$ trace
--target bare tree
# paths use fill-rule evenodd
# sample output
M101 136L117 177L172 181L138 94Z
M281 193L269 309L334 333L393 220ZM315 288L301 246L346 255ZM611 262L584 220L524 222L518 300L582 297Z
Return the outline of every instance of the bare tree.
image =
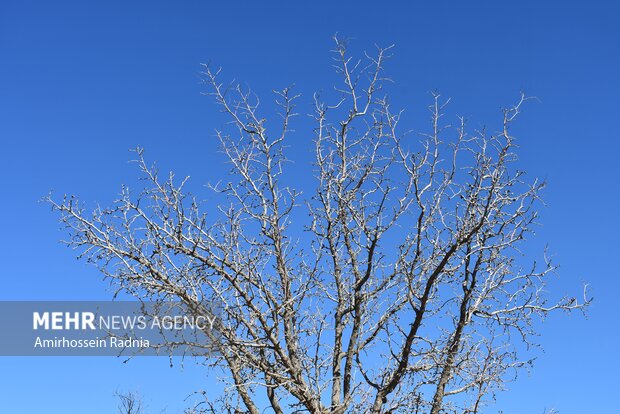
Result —
M142 400L139 395L133 392L128 392L126 393L117 393L115 394L119 401L118 405L117 410L119 414L143 414Z
M357 62L348 56L344 41L336 40L335 61L342 82L336 89L340 98L330 105L314 96L315 192L303 201L286 176L286 147L297 96L288 88L275 93L281 121L278 128L268 128L255 95L240 86L222 86L219 72L204 66L204 78L217 104L230 117L232 128L217 134L232 168L229 183L211 187L228 201L217 206L207 205L183 189L187 179L177 181L173 174L163 178L144 160L141 148L136 159L147 184L135 197L126 187L112 207L88 213L74 196L51 202L71 235L67 243L116 283L119 289L141 298L182 301L197 312L204 298L215 298L222 309L218 357L207 360L212 369L224 369L231 383L225 395L205 400L202 410L213 413L445 413L479 413L488 399L529 362L526 349L531 344L534 321L552 311L582 309L589 301L566 296L549 303L544 294L545 282L555 267L547 257L526 267L520 249L535 224L543 182L526 180L524 172L515 168L515 140L509 129L528 97L503 111L498 132L469 131L463 117L453 126L443 121L447 103L436 93L430 105L430 129L419 138L399 132L400 112L392 110L382 88L386 81L383 70L390 48L381 48ZM304 211L310 218L303 229L300 225Z

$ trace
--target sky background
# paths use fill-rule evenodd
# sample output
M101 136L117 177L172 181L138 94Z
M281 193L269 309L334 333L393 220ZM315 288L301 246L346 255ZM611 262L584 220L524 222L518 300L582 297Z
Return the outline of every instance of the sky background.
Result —
M555 315L542 324L540 342L545 350L529 374L524 372L487 412L538 413L553 406L563 414L620 412L617 400L620 275L616 265L618 256L618 178L620 71L620 6L614 1L428 2L327 2L99 1L5 1L0 2L0 233L0 300L72 300L109 299L111 291L96 270L74 259L74 253L61 245L57 217L39 199L53 189L56 194L73 193L88 201L109 204L124 183L133 183L136 176L129 149L141 144L164 172L172 168L180 175L191 175L196 186L215 181L226 172L213 135L223 121L200 81L201 62L224 67L224 79L242 81L267 100L271 89L295 84L302 95L298 112L310 112L312 91L329 90L336 80L330 65L331 36L338 33L351 39L353 52L395 43L394 55L385 68L395 82L390 88L394 106L405 108L409 127L423 129L432 90L452 98L451 111L467 116L471 126L498 125L501 107L514 103L522 90L541 99L529 104L514 131L519 139L521 168L550 182L534 247L548 244L560 268L560 279L553 284L554 293L577 293L586 281L595 300L587 317ZM152 413L177 413L188 404L184 400L193 390L213 388L214 378L192 363L170 365L166 358L137 358L127 363L112 357L58 358L0 358L0 413L110 413L115 409L114 391L139 391ZM301 119L291 149L298 173L309 168L306 153L312 135ZM0 332L0 340L10 340L6 332Z

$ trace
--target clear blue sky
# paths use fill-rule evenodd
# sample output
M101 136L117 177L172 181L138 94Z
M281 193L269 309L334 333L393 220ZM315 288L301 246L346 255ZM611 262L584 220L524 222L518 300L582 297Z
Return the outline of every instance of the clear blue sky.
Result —
M541 103L531 103L517 126L522 167L550 182L536 243L548 244L561 266L558 292L575 292L583 281L590 282L595 300L587 320L577 314L570 318L552 317L543 326L540 341L546 350L533 370L497 399L505 413L537 413L554 406L563 414L620 412L617 400L620 275L616 265L618 248L618 152L620 148L618 104L620 97L620 6L614 1L429 2L327 2L103 1L53 1L7 0L0 2L0 171L1 183L0 300L37 299L108 299L111 293L95 270L74 259L73 253L56 242L61 237L55 217L38 199L49 191L78 194L86 200L108 203L123 184L135 178L128 149L142 144L163 169L191 175L196 185L215 180L223 171L212 134L222 122L210 99L200 95L199 63L210 61L225 68L227 77L239 79L267 98L268 90L296 83L308 111L311 92L331 85L330 37L337 32L354 39L353 48L371 48L373 43L397 45L387 71L396 82L392 88L395 104L406 107L413 120L424 114L429 91L438 90L453 98L453 111L469 116L472 126L495 122L500 107L514 101L520 89L540 98ZM177 413L189 392L214 384L202 369L191 364L170 368L165 358L141 358L125 364L114 358L0 358L0 413L113 413L115 390L138 390L154 412ZM300 136L300 149L308 143Z

